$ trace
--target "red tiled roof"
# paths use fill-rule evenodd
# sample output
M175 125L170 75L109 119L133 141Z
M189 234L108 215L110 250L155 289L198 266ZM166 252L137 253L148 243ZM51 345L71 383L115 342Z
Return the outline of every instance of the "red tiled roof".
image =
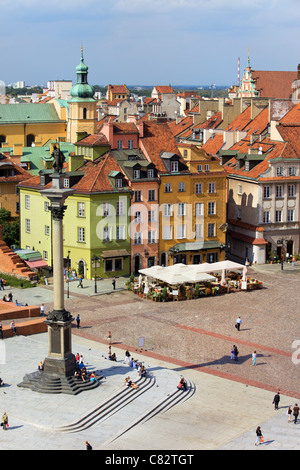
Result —
M300 124L300 103L298 103L288 112L286 113L280 121L280 124Z
M151 160L155 165L158 171L162 173L166 172L166 169L160 157L161 152L165 151L166 152L175 153L178 155L180 155L176 140L171 131L167 123L158 123L154 120L144 122L144 137L140 141L141 148L144 147L148 155Z
M201 147L209 154L211 154L216 155L222 148L224 144L223 137L223 133L219 134L216 134L212 137L206 141L206 143Z
M192 126L193 126L193 117L189 116L188 116L184 118L178 123L175 121L168 122L168 124L169 128L174 136L177 136Z
M101 133L97 134L93 134L89 135L78 141L77 141L75 145L82 146L80 145L87 146L94 146L105 145L105 146L109 145L109 143L106 137L106 136Z
M173 94L174 92L173 88L171 87L173 86L155 86L155 90L156 89L158 93L163 94L171 94L169 93Z
M256 81L256 88L260 93L260 97L274 98L281 99L289 99L293 91L292 86L293 81L297 79L297 71L258 71L252 70L253 77Z
M244 129L251 121L251 108L249 105L245 110L236 117L225 129L225 131L233 131L238 130L240 131Z

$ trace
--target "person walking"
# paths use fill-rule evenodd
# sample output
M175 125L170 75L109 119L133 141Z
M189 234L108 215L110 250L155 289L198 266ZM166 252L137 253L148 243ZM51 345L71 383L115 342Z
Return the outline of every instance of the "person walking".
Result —
M299 408L297 403L296 403L293 409L294 420L294 424L298 423L297 422L298 417L299 413Z
M45 307L43 303L42 303L40 307L40 314L41 316L45 316Z
M233 345L231 349L231 360L235 360L235 345Z
M257 355L255 350L252 354L252 360L254 367L256 365L256 361Z
M92 448L91 444L87 441L85 442L86 448L86 450L92 450Z
M240 328L242 321L240 317L238 317L236 321L236 325L237 331L240 331Z
M279 409L278 404L279 406L280 398L280 392L278 391L275 395L273 399L274 409L277 410Z
M291 420L292 414L292 410L290 406L288 406L287 413L286 413L288 417L288 422L292 421Z
M239 351L236 345L234 347L235 361L238 362L238 357Z
M76 318L77 328L81 327L80 326L80 315L78 314Z
M256 429L256 440L255 445L261 445L263 437L261 428L259 425Z
M83 288L83 283L81 275L79 278L79 282L77 286L77 289L79 287Z
M4 287L4 280L2 277L0 280L0 290L5 290Z
M5 411L2 417L1 425L2 425L4 432L7 429L8 425L8 417L6 413Z
M116 287L116 279L115 276L112 280L112 284L114 291Z

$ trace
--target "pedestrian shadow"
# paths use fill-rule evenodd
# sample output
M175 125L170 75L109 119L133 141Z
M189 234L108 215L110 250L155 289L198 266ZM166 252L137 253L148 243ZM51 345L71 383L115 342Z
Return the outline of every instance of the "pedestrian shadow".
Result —
M260 445L269 445L274 442L276 441L274 440L269 440L264 442Z
M222 356L221 358L206 362L191 365L182 367L179 367L175 369L174 370L178 371L186 369L194 369L207 367L217 365L238 364L242 364L250 360L252 361L252 354L249 354L245 355L240 355L238 356L238 360L232 359L231 360L231 356L227 355ZM255 367L266 364L265 362L261 363L256 363ZM260 357L264 357L264 355L262 354L257 354L257 359Z

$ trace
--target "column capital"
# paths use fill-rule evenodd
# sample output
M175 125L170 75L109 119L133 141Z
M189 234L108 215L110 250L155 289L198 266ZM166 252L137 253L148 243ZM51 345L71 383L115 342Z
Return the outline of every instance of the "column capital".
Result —
M50 205L49 208L50 212L51 211L53 219L56 220L62 220L64 215L64 213L67 207L66 205L60 206L54 206Z

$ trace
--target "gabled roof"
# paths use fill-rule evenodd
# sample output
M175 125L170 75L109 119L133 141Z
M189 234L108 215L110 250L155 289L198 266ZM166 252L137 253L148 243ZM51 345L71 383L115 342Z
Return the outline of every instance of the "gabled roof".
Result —
M252 70L252 75L256 82L256 87L260 94L260 97L272 98L283 99L289 99L293 92L292 87L293 81L297 79L297 71L260 71Z
M171 131L167 123L158 123L154 120L144 122L144 137L140 139L142 149L143 145L149 157L153 162L159 172L164 173L167 171L164 165L160 156L162 151L173 153L180 155L176 140Z
M244 129L251 121L251 106L248 106L245 110L236 117L225 129L225 131L234 131L238 130L240 131Z
M108 140L107 140L106 136L101 133L97 134L92 134L87 136L80 140L75 143L76 146L108 146L109 144Z
M280 121L280 124L300 124L300 103L298 103L288 112L284 115Z
M154 87L158 93L163 94L174 94L174 90L173 90L172 86L156 86Z

